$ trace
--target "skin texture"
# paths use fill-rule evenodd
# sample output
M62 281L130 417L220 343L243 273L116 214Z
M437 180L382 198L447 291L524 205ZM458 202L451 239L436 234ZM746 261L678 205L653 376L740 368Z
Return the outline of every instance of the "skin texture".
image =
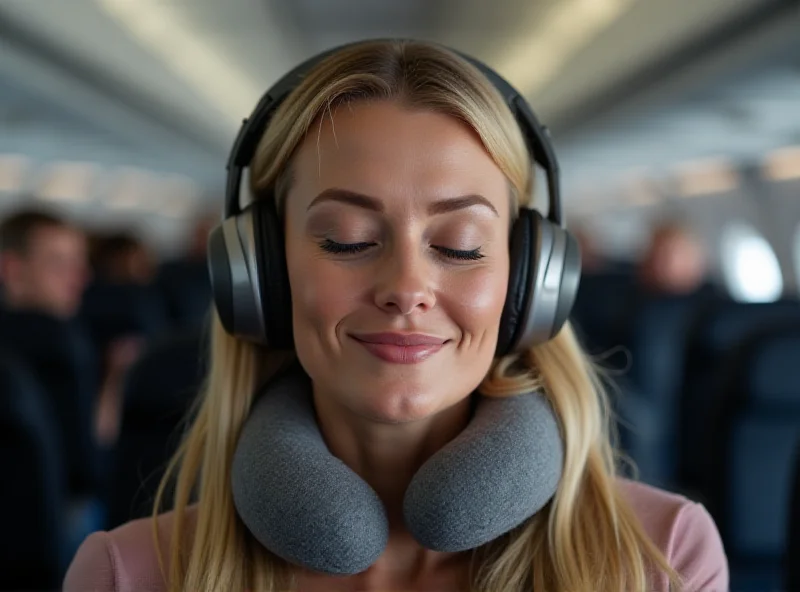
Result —
M507 180L470 127L447 115L410 109L389 101L344 105L322 117L300 147L292 164L293 181L286 200L286 252L292 293L295 342L299 359L312 379L318 420L330 450L367 481L384 501L390 520L391 537L385 554L365 573L343 579L302 573L300 589L463 589L466 570L463 557L423 550L403 527L401 509L403 493L419 466L467 425L470 411L469 398L492 363L508 280L509 189ZM354 336L376 332L423 333L446 341L437 352L418 363L391 363L375 355ZM331 253L331 243L358 245L357 252Z
M71 228L47 225L36 228L32 231L26 247L22 252L5 252L2 257L2 278L5 288L6 303L9 307L35 310L65 319L72 317L78 310L88 277L87 247L85 238L81 233Z

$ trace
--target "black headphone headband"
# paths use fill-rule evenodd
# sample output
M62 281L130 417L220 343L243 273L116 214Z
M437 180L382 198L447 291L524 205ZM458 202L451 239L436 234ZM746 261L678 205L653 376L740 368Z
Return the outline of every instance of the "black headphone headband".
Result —
M363 43L363 41L337 47L312 57L278 80L259 101L250 117L244 120L231 151L227 165L228 172L224 215L227 219L242 212L239 200L243 170L249 166L258 145L274 113L278 107L312 69L329 56L347 47ZM483 73L500 93L511 110L524 136L533 160L546 172L548 190L548 219L563 228L565 223L562 210L558 164L554 151L550 143L549 132L538 120L525 100L505 79L479 60L456 51L450 50L470 63Z

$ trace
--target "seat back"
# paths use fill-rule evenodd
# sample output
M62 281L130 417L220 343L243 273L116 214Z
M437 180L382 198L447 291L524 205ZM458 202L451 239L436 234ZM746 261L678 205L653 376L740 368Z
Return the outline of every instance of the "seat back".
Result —
M571 319L577 332L590 354L600 354L619 345L620 327L624 321L626 307L634 286L634 279L632 273L626 270L613 270L582 275L575 302L571 314Z
M789 516L795 452L800 441L800 325L762 331L751 336L734 356L727 383L730 387L720 392L717 399L719 405L712 421L712 457L708 465L710 480L708 488L709 508L717 519L731 563L749 586L762 589L777 589L780 583L782 562L786 547L786 526Z
M677 454L680 396L689 330L696 318L716 302L711 290L703 290L688 295L680 296L642 296L640 301L632 308L627 340L630 352L630 366L627 377L633 388L641 395L658 419L658 424L652 427L657 431L656 451L651 461L655 461L655 466L647 467L652 479L651 484L664 487L675 487L677 479Z
M721 302L699 317L689 336L682 389L680 394L679 441L679 471L682 484L691 489L699 489L705 477L704 457L696 452L703 449L708 437L708 431L714 410L715 398L724 386L719 382L727 376L724 367L727 357L738 349L749 335L758 330L768 330L772 327L779 328L787 323L800 322L800 302L791 300L772 303L741 303L730 301Z
M124 394L124 406L120 436L117 444L115 468L109 503L109 521L111 527L150 513L155 493L166 466L180 440L182 425L198 392L204 376L203 349L204 340L199 332L191 332L166 337L154 343L132 368L127 379Z
M14 312L4 311L0 320L0 343L17 355L31 371L50 401L57 421L56 431L66 459L68 484L71 493L77 495L95 493L100 483L99 453L93 437L93 408L98 385L96 357L88 339L78 324L62 321L46 315L32 312Z
M22 359L7 350L0 350L0 474L4 475L0 492L0 590L54 590L59 588L66 561L65 552L66 538L64 516L66 505L63 463L54 414L49 400Z
M146 338L154 338L169 327L168 318L164 304L155 286L132 284L119 284L99 282L89 287L85 294L80 317L87 327L96 348L101 351L110 343L118 338L130 336L140 336Z
M190 330L203 327L211 307L211 288L207 263L204 259L199 261L184 259L170 262L163 265L160 270L156 283L166 304L167 310L174 327Z

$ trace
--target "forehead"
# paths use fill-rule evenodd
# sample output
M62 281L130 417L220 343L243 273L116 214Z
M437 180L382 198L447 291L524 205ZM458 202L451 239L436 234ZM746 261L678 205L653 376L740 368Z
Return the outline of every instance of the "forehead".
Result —
M39 251L49 249L77 249L85 247L85 239L83 234L76 229L66 226L46 225L42 225L33 229L30 234L27 246L29 250L34 250Z
M299 148L294 163L294 185L291 195L305 208L320 191L333 187L374 196L386 202L399 201L403 203L432 200L469 194L479 194L490 200L499 212L508 212L509 185L505 176L486 150L476 132L460 120L443 113L410 108L387 101L343 105L319 118Z

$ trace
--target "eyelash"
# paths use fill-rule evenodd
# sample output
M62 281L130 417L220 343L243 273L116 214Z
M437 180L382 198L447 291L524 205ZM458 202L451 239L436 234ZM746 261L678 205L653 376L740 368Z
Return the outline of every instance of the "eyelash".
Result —
M320 242L320 248L328 253L344 255L358 254L375 245L375 243L339 243L326 239ZM435 249L446 257L457 260L474 261L481 259L485 256L479 248L468 251L457 250L436 246Z

